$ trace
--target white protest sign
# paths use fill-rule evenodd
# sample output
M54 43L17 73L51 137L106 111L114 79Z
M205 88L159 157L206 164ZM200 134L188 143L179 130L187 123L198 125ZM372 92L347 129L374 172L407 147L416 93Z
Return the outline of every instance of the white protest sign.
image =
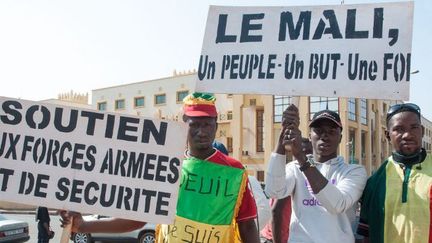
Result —
M76 211L84 213L91 213L155 223L172 223L175 216L182 160L186 143L187 128L184 124L171 121L155 120L134 116L96 111L0 97L0 200Z
M236 7L210 6L199 65L196 90L217 93L291 95L302 96L353 97L408 100L411 62L411 50L413 15L413 2L407 2L352 5L278 7Z

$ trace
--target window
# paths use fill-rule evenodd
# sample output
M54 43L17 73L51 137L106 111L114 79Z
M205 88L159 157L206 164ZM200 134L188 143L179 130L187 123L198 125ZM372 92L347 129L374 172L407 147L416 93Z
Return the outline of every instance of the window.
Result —
M107 102L98 102L97 105L97 110L102 111L106 111L107 106Z
M189 94L189 91L178 91L177 94L177 103L178 103L182 102L185 97Z
M263 142L264 136L263 138L264 132L264 110L257 110L256 113L256 151L259 152L264 152L264 140Z
M265 175L264 171L260 170L258 171L257 172L257 176L256 177L258 181L263 182L264 180L264 173Z
M228 111L227 114L227 120L232 120L232 115L233 117L232 111Z
M227 137L227 149L229 153L232 153L233 151L233 138L231 137Z
M310 118L308 119L312 119L313 116L316 112L327 109L337 112L339 112L339 109L338 98L320 97L310 97Z
M366 138L367 134L365 132L361 132L361 156L362 160L365 160L366 158Z
M367 107L367 99L363 98L361 98L360 101L360 118L361 124L367 125L368 124Z
M166 103L166 95L164 94L157 94L159 95L155 95L154 104L157 105L161 105Z
M145 98L143 97L135 97L134 100L134 107L138 108L139 107L144 107L145 103Z
M356 159L355 158L356 154L355 153L356 144L355 143L355 130L350 130L349 133L349 141L347 145L349 150L349 163L351 164L355 163Z
M274 101L274 121L275 123L283 121L282 120L282 116L283 112L292 102L292 97L290 96L277 96L275 95L273 99Z
M119 99L121 100L116 100L115 103L115 109L118 110L125 109L125 100L123 99Z
M354 121L356 121L356 99L354 98L348 98L348 119Z

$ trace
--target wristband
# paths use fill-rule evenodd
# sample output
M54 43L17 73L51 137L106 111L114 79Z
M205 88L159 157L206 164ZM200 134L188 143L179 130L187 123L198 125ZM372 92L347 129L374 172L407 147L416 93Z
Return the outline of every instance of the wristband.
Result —
M311 157L306 156L306 162L302 165L299 167L299 169L302 173L303 172L307 170L308 168L315 167L315 166Z

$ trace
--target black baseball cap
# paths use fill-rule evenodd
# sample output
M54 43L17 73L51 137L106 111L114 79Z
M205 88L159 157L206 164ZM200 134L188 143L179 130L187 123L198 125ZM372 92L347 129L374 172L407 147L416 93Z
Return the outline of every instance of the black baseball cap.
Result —
M342 129L342 125L341 120L339 114L331 110L321 110L323 111L316 112L313 117L310 123L309 122L309 127L314 127L319 120L323 120L324 119L332 121L335 124Z

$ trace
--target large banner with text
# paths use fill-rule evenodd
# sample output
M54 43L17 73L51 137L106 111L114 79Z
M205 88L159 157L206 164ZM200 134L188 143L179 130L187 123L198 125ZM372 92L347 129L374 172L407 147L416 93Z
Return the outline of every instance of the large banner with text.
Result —
M411 49L414 2L405 2L350 5L320 6L267 7L240 7L210 6L198 70L196 90L217 93L290 95L301 96L354 97L377 99L387 99L408 100L411 69Z
M86 213L90 213L156 223L172 223L175 215L181 171L182 160L186 143L186 125L178 122L152 119L122 114L108 113L85 109L67 107L51 104L0 97L0 200L59 209L66 209Z

